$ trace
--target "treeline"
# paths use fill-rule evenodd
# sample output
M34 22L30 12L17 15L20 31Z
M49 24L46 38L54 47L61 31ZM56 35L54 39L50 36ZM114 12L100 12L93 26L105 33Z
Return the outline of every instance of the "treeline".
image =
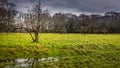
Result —
M120 33L120 13L116 12L107 12L103 15L97 14L93 14L89 15L81 14L78 16L71 13L57 13L52 16L51 17L50 13L46 10L43 14L40 9L35 15L36 11L35 9L34 13L33 15L33 11L32 11L28 13L18 12L15 7L15 4L13 3L8 2L8 0L0 0L0 32L28 32L24 29L28 27L31 32L34 32L33 27L32 29L33 24L35 29L35 26L39 25L39 32L50 33L85 33L83 34L90 33L105 33L103 34L110 33ZM36 24L40 22L42 23L38 24ZM42 19L39 19L40 18Z
M65 13L61 14L63 13L57 13L52 17L53 21L52 23L53 23L52 25L50 24L53 28L49 28L52 29L48 31L52 32L63 33L120 33L120 13L114 12L107 12L103 15L96 14L88 15L82 14L78 16L77 16L73 14L69 13L63 14Z
M52 16L48 15L49 16L49 20L46 22L42 23L42 27L40 31L40 32L49 33L105 33L103 34L110 33L120 33L120 13L114 12L107 12L103 15L96 14L88 15L82 14L78 16L71 13L57 13ZM20 30L16 30L16 32L25 32L24 29L18 29ZM15 26L19 27L24 26L20 23L19 23ZM18 17L18 21L20 20Z

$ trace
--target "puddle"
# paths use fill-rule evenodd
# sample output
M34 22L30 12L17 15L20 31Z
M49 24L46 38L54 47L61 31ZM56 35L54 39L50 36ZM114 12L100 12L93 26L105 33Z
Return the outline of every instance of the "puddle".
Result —
M41 65L47 63L51 64L55 62L58 62L59 60L59 58L57 57L50 57L46 58L27 58L25 59L21 58L8 60L0 60L0 68L22 68L20 67L25 68L35 68L33 67L37 65L41 66L39 65L43 66Z

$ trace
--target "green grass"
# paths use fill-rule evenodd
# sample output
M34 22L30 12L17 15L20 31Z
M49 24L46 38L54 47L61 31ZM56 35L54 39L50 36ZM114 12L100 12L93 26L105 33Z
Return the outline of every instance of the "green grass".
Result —
M119 68L120 66L120 35L118 34L106 34L108 35L100 34L85 34L87 35L81 34L50 34L52 33L46 34L40 34L40 39L39 43L32 43L32 39L30 38L29 34L23 33L15 33L13 34L0 34L0 59L6 59L23 58L35 58L50 57L48 56L55 57L59 57L60 61L55 63L54 63L53 67L55 66L65 68L70 68L74 67L78 68L82 67L83 68L90 68L88 67L97 68ZM48 65L49 67L49 64Z

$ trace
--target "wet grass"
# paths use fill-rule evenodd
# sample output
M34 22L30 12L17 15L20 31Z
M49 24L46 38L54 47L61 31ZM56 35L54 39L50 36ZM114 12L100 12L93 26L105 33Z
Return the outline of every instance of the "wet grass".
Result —
M29 35L30 34L22 33L23 34L17 33L13 33L15 34L0 34L0 60L20 58L35 58L50 57L59 57L59 62L55 62L51 64L52 63L44 63L45 66L57 68L61 67L62 68L74 68L72 67L81 68L91 68L89 67L96 68L119 68L120 66L120 35L118 34L106 34L108 35L100 34L85 34L87 35L81 34L40 34L40 42L36 44L31 42L32 41Z

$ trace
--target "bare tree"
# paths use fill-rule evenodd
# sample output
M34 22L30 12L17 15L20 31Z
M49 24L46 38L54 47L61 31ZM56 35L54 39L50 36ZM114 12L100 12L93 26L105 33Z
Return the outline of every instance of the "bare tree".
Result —
M24 22L22 23L23 25L22 29L23 27L30 35L33 41L34 42L38 43L39 41L39 32L42 32L43 28L45 23L48 22L48 18L49 20L48 16L49 16L48 10L43 10L43 7L42 7L40 2L37 3L37 4L32 7L32 9L28 9L28 13L23 13L19 15L21 20Z

